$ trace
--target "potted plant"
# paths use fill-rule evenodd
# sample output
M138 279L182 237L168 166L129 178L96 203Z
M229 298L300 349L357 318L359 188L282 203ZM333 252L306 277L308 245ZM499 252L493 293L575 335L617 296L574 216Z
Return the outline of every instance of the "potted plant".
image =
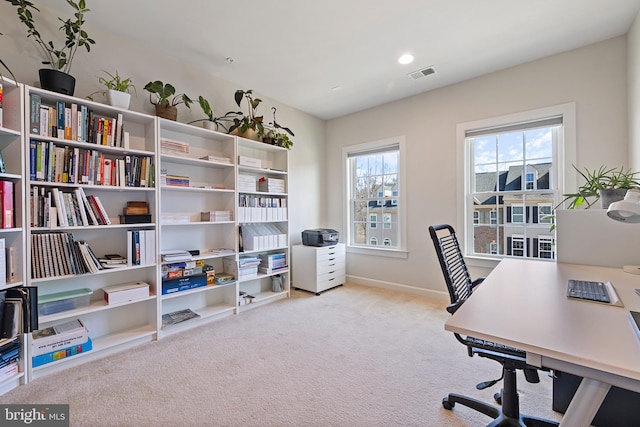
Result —
M259 141L262 137L264 133L263 116L256 116L256 110L262 100L258 98L253 98L252 90L236 90L234 97L236 103L240 108L243 99L246 99L248 107L248 113L243 116L241 112L239 117L233 117L233 125L231 125L228 132L238 136Z
M124 78L120 77L116 69L115 75L103 70L107 77L97 77L100 84L104 86L107 90L101 90L94 92L87 98L92 99L91 95L96 93L100 93L105 96L109 105L122 109L128 109L129 107L131 95L130 92L131 88L137 94L135 86L132 82L131 78Z
M622 167L618 168L609 168L605 166L601 166L597 169L591 170L585 168L583 172L573 165L574 169L583 177L585 182L578 189L577 193L563 194L564 198L556 208L566 202L569 202L567 208L572 209L583 207L587 209L594 205L599 199L601 202L601 207L605 209L615 201L622 200L628 189L640 187L640 182L637 178L638 172L633 172Z
M65 0L74 10L74 20L58 18L63 25L58 29L65 33L65 43L59 49L53 41L45 41L36 28L33 11L40 11L32 2L25 0L6 0L17 8L17 14L20 20L27 28L27 38L33 37L46 59L41 63L49 66L49 69L45 68L39 70L41 88L72 96L75 88L75 78L69 74L72 62L79 47L84 47L88 53L95 41L91 39L83 28L85 21L85 15L88 11L85 0L80 0L76 3L72 0Z
M190 109L190 106L193 101L185 93L177 94L174 86L169 83L165 84L161 81L152 81L145 85L144 90L150 92L150 100L151 104L155 105L156 115L160 117L175 121L177 118L177 106L183 104Z
M279 146L290 149L293 143L289 136L295 136L293 132L287 127L282 126L277 123L276 118L276 113L277 109L273 107L270 109L272 110L273 120L268 126L265 126L265 130L262 138L263 142Z
M228 132L227 127L222 123L228 121L233 121L233 117L234 118L242 114L242 112L228 112L223 116L219 117L215 117L212 109L208 100L202 96L199 96L198 103L201 108L203 112L207 117L203 119L199 119L189 122L189 124L194 123L201 121L203 122L203 127L213 130L218 130L219 127L221 127Z

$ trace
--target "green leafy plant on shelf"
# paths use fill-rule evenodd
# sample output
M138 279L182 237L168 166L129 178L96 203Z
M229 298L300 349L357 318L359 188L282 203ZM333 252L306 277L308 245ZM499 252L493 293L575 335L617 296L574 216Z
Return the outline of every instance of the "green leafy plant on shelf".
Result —
M47 65L51 68L65 73L69 73L75 55L79 47L85 48L87 52L90 52L91 47L95 42L87 33L83 27L85 23L85 14L91 10L86 7L86 0L81 0L75 2L71 0L66 0L69 5L74 9L74 19L69 18L65 20L58 18L62 25L59 29L65 34L65 39L64 43L61 47L57 47L53 40L45 40L36 27L34 16L34 12L41 12L32 2L25 0L5 0L17 8L17 14L20 20L27 28L27 38L32 37L40 49L45 58L41 63Z
M290 150L294 142L289 138L295 136L293 132L287 127L282 126L276 122L276 108L272 106L273 121L266 125L263 137L262 138L263 142L283 147Z
M214 130L219 130L217 129L221 127L226 132L230 131L224 123L232 122L234 118L242 115L242 112L227 112L224 116L216 117L212 108L208 100L200 95L198 98L198 103L203 113L205 114L206 118L194 120L188 123L190 124L198 122L203 122L206 124L210 124Z
M247 114L243 115L242 111L238 116L232 118L233 123L229 128L228 132L234 134L241 136L259 140L264 134L263 116L259 116L255 113L262 100L259 98L253 98L253 90L236 90L234 97L236 103L238 107L242 107L242 101L246 99L247 107ZM230 112L226 114L232 114L235 112Z
M150 93L149 98L150 102L155 106L157 116L176 121L177 116L177 106L183 104L190 109L190 107L193 102L187 94L183 93L176 94L176 88L171 84L158 81L151 81L145 85L144 90Z

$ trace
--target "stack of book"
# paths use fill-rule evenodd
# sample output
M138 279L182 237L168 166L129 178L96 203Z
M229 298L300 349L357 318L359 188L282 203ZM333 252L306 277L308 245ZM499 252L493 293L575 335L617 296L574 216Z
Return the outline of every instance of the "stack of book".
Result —
M210 222L233 221L232 212L230 211L210 211L208 212L201 212L201 221Z
M185 142L178 141L172 140L165 138L160 138L160 148L162 154L167 154L177 156L182 156L186 157L189 153L189 144Z
M238 191L245 192L256 192L256 176L251 175L238 174Z
M258 266L260 263L260 259L252 257L241 257L236 264L235 260L226 258L223 260L223 264L225 271L235 275L238 280L253 278L257 277L258 271Z
M117 268L126 267L128 264L127 258L124 257L118 254L106 254L102 258L98 259L103 267L108 269L113 268Z
M222 156L212 155L208 155L206 156L200 157L201 160L212 161L210 162L227 163L231 164L231 158Z
M0 340L0 383L19 372L18 363L20 359L21 343L19 339L13 338L14 339Z
M39 278L90 273L94 273L103 269L101 264L87 243L83 241L75 240L71 233L57 233L44 233L31 235L32 247L32 278Z
M272 254L260 254L261 261L258 269L260 273L268 274L272 274L288 270L287 258L285 253L274 253Z
M244 291L239 291L239 301L238 301L240 306L249 304L254 302L255 296L251 295Z
M190 180L188 176L170 175L169 176L168 174L163 176L164 183L166 186L189 187L190 185Z
M162 315L162 327L164 328L168 326L180 323L191 319L200 317L198 314L189 309L183 309L175 312L167 313Z
M265 177L261 177L258 181L258 189L260 192L277 193L285 193L285 184L283 179L269 178Z
M32 332L33 339L31 348L32 362L33 367L35 367L58 360L91 350L92 344L85 326L78 318L71 321Z

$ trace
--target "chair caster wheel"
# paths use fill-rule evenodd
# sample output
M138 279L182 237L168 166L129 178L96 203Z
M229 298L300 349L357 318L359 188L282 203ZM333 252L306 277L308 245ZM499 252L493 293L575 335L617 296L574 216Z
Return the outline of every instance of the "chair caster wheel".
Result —
M446 398L443 398L442 403L443 407L448 410L452 410L455 405L455 402L450 402L447 396Z
M498 392L494 394L494 398L497 403L501 405L502 402L500 401L502 400L501 397L501 392Z

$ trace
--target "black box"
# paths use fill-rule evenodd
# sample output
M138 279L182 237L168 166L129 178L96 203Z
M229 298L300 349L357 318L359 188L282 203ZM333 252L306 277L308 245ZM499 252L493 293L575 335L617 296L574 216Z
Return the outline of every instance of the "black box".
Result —
M151 215L149 214L147 215L119 215L121 224L132 224L147 223L151 223Z

